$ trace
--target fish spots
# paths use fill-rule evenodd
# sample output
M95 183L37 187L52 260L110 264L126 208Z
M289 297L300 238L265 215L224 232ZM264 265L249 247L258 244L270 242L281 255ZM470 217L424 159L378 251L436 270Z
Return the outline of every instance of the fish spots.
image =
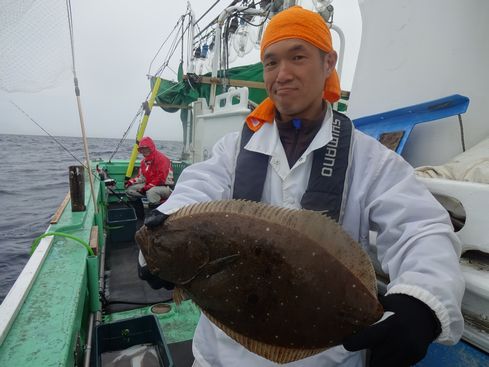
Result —
M372 274L366 263L349 259L358 257L355 250L349 247L350 239L344 239L341 231L335 232L336 224L327 225L325 216L314 212L289 210L276 214L263 204L256 204L232 201L222 203L218 212L216 204L203 208L190 220L183 208L173 216L164 229L148 233L149 237L158 239L154 247L147 247L151 253L146 255L157 265L161 266L161 273L171 275L172 279L186 279L197 273L196 281L185 285L202 311L227 330L279 348L292 349L286 353L302 353L339 344L338 339L372 323L371 314L378 309L370 287L363 286L371 281L368 277ZM156 246L166 247L168 242L168 248L180 250L178 258L168 256L159 250L152 251ZM197 209L184 209L189 213Z

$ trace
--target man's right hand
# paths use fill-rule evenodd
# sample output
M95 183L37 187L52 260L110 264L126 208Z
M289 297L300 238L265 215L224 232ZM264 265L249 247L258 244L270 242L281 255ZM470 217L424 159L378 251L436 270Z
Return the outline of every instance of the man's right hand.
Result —
M151 215L146 218L144 222L144 224L147 228L151 230L162 225L169 216L169 215L164 214L159 211L155 209L151 211Z
M151 288L156 290L159 289L164 288L168 290L170 290L174 289L175 285L173 283L163 280L150 272L147 266L141 266L138 261L138 275L140 279L144 280L149 284Z
M132 185L133 185L134 181L133 183L132 180L126 180L124 183L124 188L126 189Z

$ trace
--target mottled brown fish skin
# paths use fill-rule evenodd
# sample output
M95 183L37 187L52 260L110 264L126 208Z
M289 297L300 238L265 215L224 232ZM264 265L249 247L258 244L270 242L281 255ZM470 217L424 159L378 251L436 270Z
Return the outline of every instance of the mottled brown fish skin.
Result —
M377 321L384 312L375 295L344 265L328 252L328 241L342 240L337 238L325 238L321 245L299 231L289 229L287 223L275 223L246 214L222 212L201 212L180 217L174 220L170 217L163 226L154 231L149 231L143 227L137 234L137 240L152 272L184 288L198 306L214 318L231 329L247 337L269 344L287 347L308 349L325 348L340 344L344 338Z

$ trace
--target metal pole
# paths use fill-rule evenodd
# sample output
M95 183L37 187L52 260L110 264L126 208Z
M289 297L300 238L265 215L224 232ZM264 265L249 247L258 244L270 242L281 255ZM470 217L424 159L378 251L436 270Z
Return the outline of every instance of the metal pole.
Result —
M341 81L343 65L345 50L345 37L343 31L337 26L333 24L332 26L331 24L331 29L335 31L338 34L340 42L340 49L338 55L337 67L336 68L338 75Z
M87 139L85 130L84 119L83 115L80 95L80 91L78 87L78 81L76 77L74 79L75 87L75 91L79 116L83 142L86 162L86 166L88 171L89 181L92 199L94 207L94 212L96 216L98 213L98 209L97 202L94 189L93 178L90 162Z
M222 28L227 17L235 11L240 11L247 14L256 15L263 15L266 13L261 9L256 9L240 6L232 6L223 10L219 16L216 27L215 36L215 40L214 53L212 63L212 70L211 77L216 78L219 67L218 63L221 55L221 36ZM217 84L212 82L211 86L209 100L209 106L212 110L214 107L217 90Z
M89 323L87 337L87 342L85 346L84 361L83 365L85 366L83 367L89 367L90 365L91 354L92 348L93 328L94 324L94 313L90 313L89 318Z

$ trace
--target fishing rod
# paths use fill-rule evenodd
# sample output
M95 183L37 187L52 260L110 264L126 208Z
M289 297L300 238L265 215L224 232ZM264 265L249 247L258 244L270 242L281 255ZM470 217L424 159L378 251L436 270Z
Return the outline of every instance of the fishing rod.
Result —
M11 105L12 104L22 113L35 124L44 132L50 137L62 148L68 153L78 162L84 167L87 168L75 155L52 135L46 130L36 121L24 110L21 107L11 100L10 101Z
M22 113L35 124L44 132L51 138L63 149L68 153L82 166L89 171L90 168L82 162L67 148L57 139L45 129L36 121L24 110L21 107L11 100L9 101ZM109 177L107 172L103 170L99 169L97 164L96 169L99 174L99 176L93 176L97 179L102 182L103 181L106 188L109 191L119 199L119 203L123 203L129 207L131 207L124 199L124 197L113 190L110 186L115 184L115 180L110 178ZM103 180L100 176L104 177Z

